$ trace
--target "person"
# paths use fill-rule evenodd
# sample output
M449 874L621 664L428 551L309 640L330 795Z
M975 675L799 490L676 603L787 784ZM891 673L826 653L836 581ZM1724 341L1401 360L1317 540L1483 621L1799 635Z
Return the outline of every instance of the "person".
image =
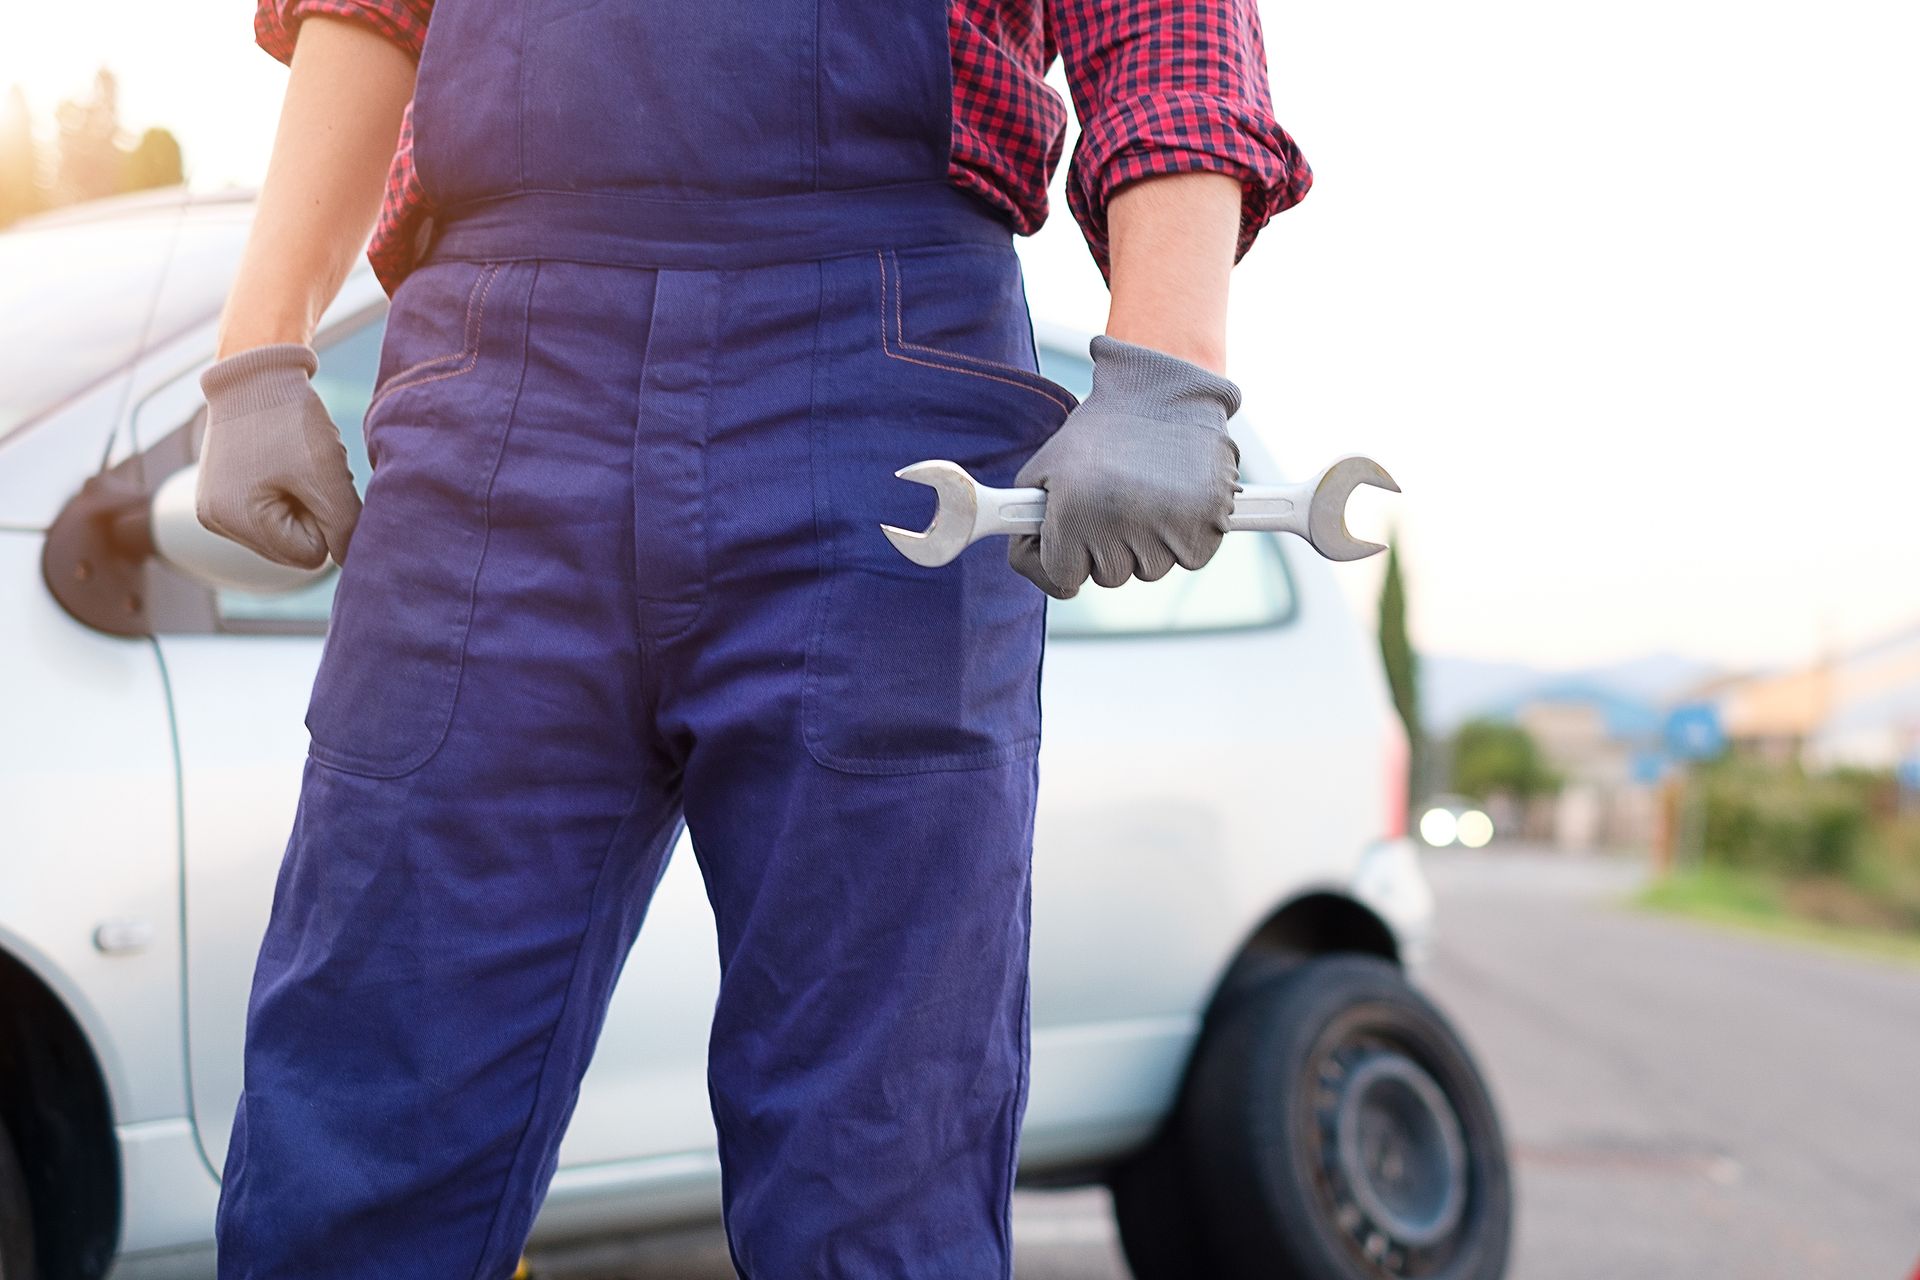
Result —
M292 67L269 170L210 368L197 504L203 523L274 561L343 567L306 719L312 742L249 1002L245 1066L216 1225L223 1278L508 1276L544 1194L615 981L684 819L717 921L721 971L708 1066L733 1264L753 1279L1006 1277L1018 1134L1028 1087L1030 869L1045 598L1203 565L1219 544L1237 484L1224 340L1228 275L1265 221L1306 193L1310 172L1273 117L1255 0L541 0L260 0L257 40ZM1085 403L1040 373L1013 235L1037 228L1064 140L1065 106L1043 77L1058 55L1082 123L1067 198L1112 294ZM337 432L310 386L316 324L372 231L369 255L392 303L364 437L374 469L360 506ZM1041 532L928 571L900 558L878 526L925 523L931 495L892 473L925 458L955 459L987 484L1042 484L1051 496Z

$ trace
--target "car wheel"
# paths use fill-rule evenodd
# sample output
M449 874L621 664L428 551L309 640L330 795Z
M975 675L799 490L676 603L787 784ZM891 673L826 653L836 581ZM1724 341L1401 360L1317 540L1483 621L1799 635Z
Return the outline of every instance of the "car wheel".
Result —
M1218 1268L1207 1246L1194 1186L1175 1133L1164 1131L1149 1146L1114 1169L1107 1178L1123 1253L1135 1280L1189 1280L1196 1276L1218 1275Z
M1198 1190L1187 1160L1182 1134L1190 1089L1183 1089L1181 1101L1149 1145L1112 1169L1106 1177L1122 1248L1134 1280L1190 1280L1196 1276L1215 1276L1221 1273L1207 1242L1207 1229L1201 1218ZM1208 1014L1208 1026L1217 1025L1243 1002L1299 964L1298 958L1255 951L1246 956L1223 979Z
M1305 961L1249 993L1210 1024L1194 1060L1180 1114L1179 1145L1191 1172L1214 1275L1230 1280L1497 1280L1505 1271L1511 1232L1511 1177L1497 1115L1479 1071L1443 1015L1384 960L1341 954Z
M0 1126L0 1280L34 1280L35 1272L31 1209L25 1179L10 1139L4 1128Z

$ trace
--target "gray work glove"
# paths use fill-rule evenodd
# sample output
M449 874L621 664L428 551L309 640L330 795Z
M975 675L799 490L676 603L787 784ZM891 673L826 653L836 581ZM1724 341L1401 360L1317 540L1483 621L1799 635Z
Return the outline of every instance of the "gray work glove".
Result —
M304 343L281 343L251 349L216 362L201 375L200 383L208 404L208 418L201 452L196 493L196 513L203 526L277 563L309 569L319 568L329 555L343 565L361 507L341 437L309 381L318 364L316 352Z
M1017 486L1045 488L1049 496L1041 532L1010 539L1010 565L1056 599L1073 598L1089 574L1100 586L1117 587L1131 576L1150 581L1163 577L1176 563L1193 570L1211 559L1228 527L1237 486L1238 449L1227 433L1227 420L1239 407L1240 391L1231 380L1177 357L1103 335L1090 340L1094 364L1091 393L1017 473Z

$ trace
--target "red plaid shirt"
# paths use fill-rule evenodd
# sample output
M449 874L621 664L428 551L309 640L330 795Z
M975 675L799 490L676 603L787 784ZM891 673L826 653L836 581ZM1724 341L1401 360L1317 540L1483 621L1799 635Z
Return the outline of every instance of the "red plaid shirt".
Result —
M1068 203L1103 274L1108 270L1106 202L1125 183L1152 175L1193 170L1224 172L1240 179L1244 195L1237 259L1272 215L1297 203L1309 189L1312 174L1292 140L1273 119L1256 0L947 0L954 90L949 179L1009 214L1018 233L1033 233L1048 215L1047 185L1062 153L1066 109L1043 77L1056 56L1062 57L1083 132L1069 169ZM419 58L434 0L257 0L255 31L260 46L285 63L291 60L298 25L306 16L321 15L360 22ZM402 129L369 259L389 293L413 266L419 229L433 210L413 165L410 111Z

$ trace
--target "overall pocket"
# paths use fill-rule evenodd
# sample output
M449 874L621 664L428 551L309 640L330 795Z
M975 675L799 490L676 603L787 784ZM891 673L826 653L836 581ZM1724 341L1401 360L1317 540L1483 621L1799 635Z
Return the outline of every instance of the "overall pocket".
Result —
M419 267L403 280L392 303L364 431L371 462L377 462L373 440L376 411L389 396L404 389L469 374L476 368L493 285L503 263L444 262Z
M384 388L370 408L365 429L371 454L378 440L379 458L339 583L305 720L312 758L335 769L372 777L395 777L417 770L437 751L451 724L478 577L489 531L487 500L515 407L533 264L445 263L416 272L395 295L382 356ZM424 274L423 287L407 288Z
M1017 259L1010 248L968 245L909 250L827 262L816 370L812 452L816 526L821 538L821 578L806 661L802 714L805 743L818 763L847 773L890 774L991 767L1031 754L1039 742L1038 686L1046 597L1007 566L1005 540L985 540L938 570L913 565L890 546L878 526L924 527L933 515L932 491L893 477L903 465L936 457L957 461L985 484L1004 485L1077 404L1072 394L1038 373Z

